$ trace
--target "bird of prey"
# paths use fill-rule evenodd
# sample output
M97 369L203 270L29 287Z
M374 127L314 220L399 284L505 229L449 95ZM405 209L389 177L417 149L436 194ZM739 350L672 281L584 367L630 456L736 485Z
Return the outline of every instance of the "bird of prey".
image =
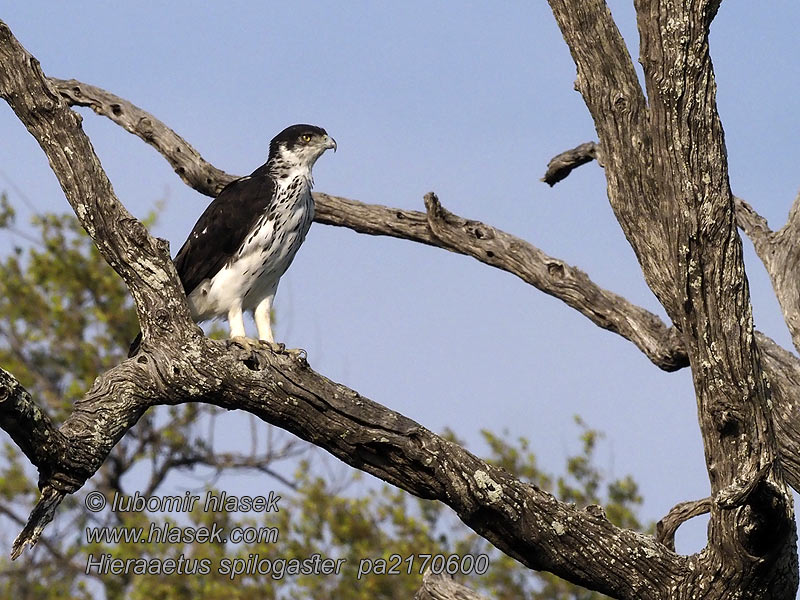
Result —
M204 211L174 260L177 272L183 285L193 319L197 322L227 316L231 337L247 345L243 317L243 312L252 311L260 340L274 344L270 314L280 277L285 273L306 236L314 215L312 166L327 149L336 149L336 142L321 128L313 125L297 124L286 128L270 141L268 161L248 176L235 180L225 187ZM130 346L129 357L139 352L141 332Z

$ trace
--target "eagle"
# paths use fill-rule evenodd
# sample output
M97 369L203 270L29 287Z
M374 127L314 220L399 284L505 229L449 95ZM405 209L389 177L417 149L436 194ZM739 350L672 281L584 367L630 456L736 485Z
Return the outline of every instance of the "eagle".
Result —
M337 150L336 142L323 128L306 124L288 126L270 141L268 160L250 175L235 180L226 186L204 211L176 256L174 263L186 294L190 311L195 323L227 316L231 338L248 347L243 317L244 312L252 312L260 340L274 346L270 312L280 279L290 266L312 223L314 212L312 166L327 149ZM129 358L138 353L141 341L141 332L129 348Z

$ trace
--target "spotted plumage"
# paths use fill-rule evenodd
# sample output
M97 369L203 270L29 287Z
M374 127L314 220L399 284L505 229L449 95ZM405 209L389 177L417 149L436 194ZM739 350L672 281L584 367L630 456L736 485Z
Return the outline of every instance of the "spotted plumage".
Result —
M225 316L229 322L231 337L245 337L243 312L253 312L260 340L274 342L270 319L270 311L280 278L291 264L310 227L314 214L312 166L325 150L336 147L335 141L321 128L310 125L292 125L271 140L268 160L250 175L234 181L224 188L205 210L173 261L185 291L193 318L198 322ZM129 357L138 352L141 334L130 347Z

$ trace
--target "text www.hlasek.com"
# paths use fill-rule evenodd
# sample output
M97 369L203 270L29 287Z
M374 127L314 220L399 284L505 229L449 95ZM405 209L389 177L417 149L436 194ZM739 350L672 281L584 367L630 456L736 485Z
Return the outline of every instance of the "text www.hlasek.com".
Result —
M229 534L225 536L225 528L219 526L215 523L210 527L181 527L168 523L161 525L152 522L148 529L137 527L128 528L120 527L100 527L86 528L86 542L91 543L105 543L109 544L128 543L141 543L145 544L158 543L183 544L200 543L277 543L279 535L278 527L233 527Z

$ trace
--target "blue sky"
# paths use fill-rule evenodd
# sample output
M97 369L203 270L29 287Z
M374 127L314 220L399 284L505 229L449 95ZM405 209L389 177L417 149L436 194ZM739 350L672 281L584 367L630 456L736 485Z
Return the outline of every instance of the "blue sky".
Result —
M539 182L550 157L595 136L590 117L573 85L576 71L546 2L225 2L58 3L30 1L4 4L1 17L51 77L76 78L103 87L152 112L183 136L217 167L244 175L265 161L269 139L289 123L308 122L324 126L339 144L338 153L324 155L315 168L316 190L373 203L420 210L424 193L434 190L448 210L504 229L585 270L598 283L662 315L608 206L602 170L592 163L552 189ZM567 456L578 449L572 414L608 435L600 454L600 465L614 476L634 475L645 497L644 518L659 519L677 502L706 496L708 489L689 371L666 375L651 365L631 344L596 327L568 307L508 275L461 256L407 242L365 236L316 224L278 291L276 338L308 351L311 366L438 432L449 426L479 454L481 428L530 438L543 469L561 473ZM711 41L734 190L779 227L798 188L794 144L798 128L796 59L800 46L795 30L800 6L786 0L769 4L725 2L714 25ZM84 110L84 124L122 202L140 218L160 199L167 203L155 232L178 249L208 200L184 185L155 151L107 120ZM0 111L0 188L20 203L19 187L35 211L69 209L42 153L5 104ZM787 346L791 345L765 274L745 242L757 326ZM638 53L632 2L609 2L634 56ZM697 549L705 540L702 523L678 532L684 550ZM0 240L4 252L14 240Z

